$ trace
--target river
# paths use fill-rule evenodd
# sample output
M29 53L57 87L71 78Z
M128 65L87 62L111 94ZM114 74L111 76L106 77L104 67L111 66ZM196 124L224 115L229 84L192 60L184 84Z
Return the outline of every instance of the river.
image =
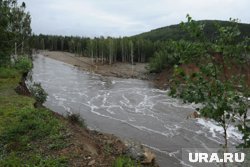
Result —
M157 161L162 167L169 166L173 167L184 166L189 166L182 159L181 152L183 148L218 148L223 142L222 128L218 126L213 122L209 120L199 119L186 119L187 115L194 111L195 104L184 104L179 100L167 96L167 91L155 88L151 82L134 79L126 79L111 77L107 77L80 70L76 67L39 55L34 55L34 67L32 73L33 82L40 82L49 95L45 106L56 112L65 115L69 112L74 113L78 113L85 121L89 128L97 130L102 132L111 133L124 139L132 139L152 149L157 154ZM233 127L229 127L229 145L233 146L237 144L241 136Z

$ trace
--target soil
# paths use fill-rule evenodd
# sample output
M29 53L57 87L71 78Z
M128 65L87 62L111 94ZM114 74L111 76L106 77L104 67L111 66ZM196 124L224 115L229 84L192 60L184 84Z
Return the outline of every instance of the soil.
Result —
M167 67L160 73L152 74L151 77L152 75L152 79L156 87L160 89L165 89L169 88L169 80L171 79L173 72L173 68L169 67Z
M166 69L162 72L157 74L155 73L149 73L147 69L148 63L137 63L132 66L131 63L125 63L117 62L113 64L110 65L106 63L102 64L101 62L93 62L92 64L92 59L88 57L78 57L72 53L56 51L46 51L42 50L44 51L39 51L39 53L50 58L61 61L65 63L73 65L82 69L106 76L110 76L124 78L134 78L138 79L147 80L153 83L157 88L162 89L167 89L169 80L171 78L173 69L169 68Z
M105 134L95 131L91 131L86 128L79 126L79 124L68 121L64 118L59 115L54 114L67 124L68 134L67 138L68 144L66 148L50 153L53 155L57 154L57 155L69 157L69 162L70 166L74 167L87 166L91 166L100 167L98 166L108 167L112 166L112 164L117 157L122 155L125 153L126 147L121 140L113 135Z
M78 56L71 53L66 52L52 51L40 51L39 53L48 57L73 65L82 69L106 76L112 76L114 77L129 78L148 79L149 75L146 68L148 64L146 63L137 63L133 65L130 63L123 63L117 62L110 65L107 63L97 62L93 62L92 64L92 59L89 57L78 57Z
M29 90L26 85L25 81L27 76L27 73L24 73L22 77L20 83L19 81L19 85L15 88L16 93L21 95L28 96L29 96L30 98L31 94Z
M69 165L73 167L81 167L85 166L96 167L111 167L116 158L123 156L127 156L127 146L125 146L124 142L117 137L112 134L107 134L81 127L78 123L71 122L59 115L55 113L55 115L61 119L62 121L66 122L67 129L69 129L67 139L69 145L65 148L51 153L53 155L58 155L62 156L69 157ZM153 160L141 165L143 167L159 167L153 159ZM48 153L49 150L45 152ZM152 151L147 151L150 153Z

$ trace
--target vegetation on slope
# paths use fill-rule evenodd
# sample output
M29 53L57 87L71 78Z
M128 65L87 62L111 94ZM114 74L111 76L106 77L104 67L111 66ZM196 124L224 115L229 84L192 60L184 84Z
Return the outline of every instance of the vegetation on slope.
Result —
M227 153L228 147L228 127L236 125L243 136L240 146L246 148L250 147L250 127L248 115L248 109L250 106L248 99L250 95L249 78L249 38L243 38L239 41L241 33L238 27L237 20L230 20L230 25L217 27L217 31L219 32L215 41L210 41L206 36L203 29L203 25L194 21L188 14L187 16L188 24L183 24L183 29L188 32L193 40L185 43L184 47L177 47L175 48L180 55L179 59L174 66L174 73L170 86L171 90L170 94L174 97L182 98L186 102L192 102L202 104L201 108L197 109L201 114L203 116L215 120L224 130L224 148ZM193 65L192 69L184 68L189 65ZM233 73L234 68L238 68L237 72Z
M26 96L18 95L14 90L18 85L22 75L20 71L13 69L7 69L1 68L0 81L0 144L1 150L0 157L0 166L19 166L23 164L31 166L37 165L38 166L63 166L66 162L64 157L62 156L45 155L41 150L42 146L57 148L67 146L64 140L65 130L66 126L62 123L50 112L44 108L36 109L33 107L34 99Z
M152 41L156 41L161 40L159 41L173 40L177 41L182 39L185 40L190 40L190 37L188 33L181 28L181 24L176 24L178 25L172 25L156 29L151 31L136 35L133 37L146 39ZM197 22L199 24L204 24L204 33L206 38L210 40L214 39L218 34L215 24L217 24L221 26L226 26L230 25L230 22L228 21L212 20L203 20L199 21L194 21ZM249 36L250 38L250 24L240 23L238 23L239 28L240 32L241 30L242 36Z

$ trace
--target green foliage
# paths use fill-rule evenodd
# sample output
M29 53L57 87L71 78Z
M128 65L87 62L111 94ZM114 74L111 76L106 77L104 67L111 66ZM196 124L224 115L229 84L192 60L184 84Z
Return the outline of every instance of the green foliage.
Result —
M58 120L54 118L53 114L44 109L31 109L25 108L17 112L12 114L15 119L16 120L4 126L4 128L0 134L1 138L1 142L4 146L5 144L5 149L9 150L16 149L14 150L19 150L28 149L27 144L38 139L40 139L48 136L54 139L55 134L56 135L60 135L61 138L62 136L61 132L59 131L63 129L63 127ZM60 138L58 136L57 141L60 141ZM15 145L18 143L18 146Z
M143 39L139 38L130 38L126 37L120 38L116 38L108 37L106 38L102 36L100 37L96 37L93 39L81 37L76 37L43 35L33 35L30 40L30 44L33 48L37 49L46 50L63 51L67 51L73 53L77 56L87 56L92 58L93 62L109 63L110 64L117 62L130 62L128 63L137 62L144 62L148 61L153 54L158 48L158 43L156 44L148 40Z
M5 78L5 79L9 78L13 78L17 77L19 73L18 72L18 71L12 68L7 68L1 67L0 70L0 78Z
M33 83L33 85L31 85L29 89L30 89L31 93L38 103L43 104L47 99L48 94L47 94L43 88L42 89L41 83Z
M246 78L242 70L237 75L229 73L231 69L236 66L237 68L248 67L248 63L247 56L250 51L246 49L249 43L248 38L240 38L240 32L236 20L230 20L231 24L223 27L217 24L216 26L218 34L214 41L211 41L205 37L204 30L204 26L192 20L192 18L188 15L188 22L182 25L184 29L188 32L193 40L184 47L177 49L181 55L179 64L186 65L195 63L198 70L187 73L181 66L175 66L175 71L173 79L171 83L171 90L170 94L175 97L178 97L184 100L184 102L190 102L201 103L202 107L200 110L202 116L216 120L220 126L222 126L224 130L224 136L225 142L224 147L227 148L227 129L229 125L233 125L236 121L239 122L239 129L243 134L244 147L249 146L249 124L245 122L248 121L246 116L249 106L248 100L246 100L249 96L249 87L246 81Z
M87 127L85 123L84 118L83 120L80 116L80 114L70 113L72 114L68 114L67 117L67 118L71 123L80 125L82 127L86 128Z
M127 157L123 156L124 157L120 157L116 158L115 163L114 161L113 167L139 167L141 166L134 161Z
M33 167L33 166L40 167L66 167L67 165L67 159L63 158L59 158L51 156L45 156L38 154L34 155L30 155L24 163L24 161L21 157L16 154L13 153L6 157L5 158L0 160L0 166L7 167L16 167L21 166L22 163L24 165L22 166Z
M112 152L112 144L108 144L108 143L104 145L104 152L107 154L111 154Z
M67 144L65 138L67 133L66 126L61 120L54 116L52 112L44 108L35 109L33 105L34 101L32 98L19 95L17 95L14 89L18 84L22 75L20 73L14 78L8 78L6 79L0 78L0 166L20 166L20 164L27 166L67 166L67 161L64 157L47 155L46 153L40 151L42 146L46 148L44 149L54 150L67 147Z
M1 38L0 45L0 66L8 66L10 63L10 56L14 54L15 53L15 49L14 47L16 43L17 49L16 47L17 54L19 53L23 53L27 48L28 50L28 45L27 40L31 33L31 26L30 28L31 21L30 14L25 11L25 5L19 5L18 1L16 0L1 0L0 3L0 11L1 15L0 20L0 40Z
M15 63L14 67L18 70L24 73L25 73L29 72L32 68L32 60L30 59L26 56L20 56Z
M153 57L153 59L152 57L149 64L149 68L150 72L161 72L164 68L165 70L166 64L168 64L168 53L164 53L163 51L158 51L160 52L156 52Z
M190 41L193 39L188 32L182 29L183 22L182 24L172 25L160 28L159 28L135 36L133 37L146 39L154 42L159 41L176 40L174 41L183 40L181 39ZM229 21L209 20L203 20L201 21L193 21L193 23L196 23L200 25L204 25L204 32L203 30L206 39L212 41L214 41L218 33L218 30L215 24L215 23L221 27L225 27L231 24L231 22ZM238 23L238 26L241 33L240 37L249 36L250 36L250 24L248 24Z
M172 67L176 64L181 64L188 60L193 62L198 63L197 60L201 54L204 54L204 49L202 45L200 43L196 42L191 43L187 41L181 40L179 41L170 41L164 42L165 46L160 48L156 51L154 55L151 59L149 64L149 68L151 72L161 72L167 66Z
M220 32L217 26L223 27L230 26L230 22L206 20L204 21L198 21L190 20L190 22L169 26L131 37L118 38L104 37L95 37L94 39L77 37L42 35L34 35L29 41L33 48L60 51L66 51L74 53L78 56L85 56L92 57L93 61L112 64L112 63L117 61L126 62L132 62L131 51L131 46L133 45L132 51L133 55L133 62L146 62L152 59L152 71L160 71L162 65L164 66L171 64L167 60L166 64L161 62L160 59L165 63L166 57L173 58L174 62L178 61L176 59L180 53L181 49L175 51L176 54L168 54L163 56L161 52L166 53L166 49L164 46L170 45L169 48L173 45L180 45L176 47L192 47L192 49L185 49L187 51L195 53L194 49L201 49L198 47L202 47L199 42L204 41L205 38L211 41L215 42ZM242 39L242 35L250 35L249 24L237 24L242 33L239 36L238 40ZM169 42L170 40L183 41L173 43ZM189 43L185 41L196 41L196 43ZM189 30L184 28L189 26ZM202 29L204 33L200 33Z
M164 42L164 45L159 47L152 57L149 62L149 68L150 72L161 72L167 66L171 66L179 62L179 56L178 52L177 55L175 50L176 48L177 42L173 41L166 41L168 42ZM159 42L158 45L161 45Z

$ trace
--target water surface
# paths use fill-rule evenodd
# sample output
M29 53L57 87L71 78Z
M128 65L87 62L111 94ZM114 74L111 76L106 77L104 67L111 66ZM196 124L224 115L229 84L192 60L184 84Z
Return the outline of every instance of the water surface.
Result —
M36 55L34 59L34 66L32 74L34 82L41 82L43 87L49 95L45 105L54 111L64 115L68 113L78 113L83 117L89 127L100 131L114 134L125 139L133 139L154 150L157 155L157 160L161 167L169 166L173 167L182 165L187 166L181 159L181 148L214 148L219 147L223 143L222 128L218 127L211 121L200 119L186 119L187 115L194 111L194 107L192 104L184 105L180 101L167 96L167 91L156 89L150 82L134 79L125 79L110 77L105 77L80 70L73 66L40 55ZM241 136L236 132L234 128L229 128L230 145L238 144L238 140Z

